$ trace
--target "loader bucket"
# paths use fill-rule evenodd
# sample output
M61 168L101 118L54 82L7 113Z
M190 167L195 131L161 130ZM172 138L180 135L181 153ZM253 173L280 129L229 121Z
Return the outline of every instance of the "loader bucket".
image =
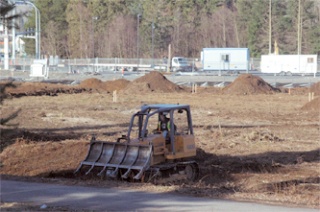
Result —
M152 153L152 145L142 145L135 143L104 142L95 140L91 142L88 152L87 156L84 161L82 161L79 167L76 171L77 173L83 165L91 166L86 173L87 174L94 168L101 168L99 175L105 174L110 177L116 177L121 169L121 178L127 178L132 171L135 174L134 179L140 180L145 170L149 169Z

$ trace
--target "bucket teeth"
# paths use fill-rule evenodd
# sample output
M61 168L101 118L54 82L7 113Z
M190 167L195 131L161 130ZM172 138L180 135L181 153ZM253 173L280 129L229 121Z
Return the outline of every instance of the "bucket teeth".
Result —
M127 179L129 174L130 174L131 170L132 169L129 169L125 172L126 173L121 176L123 179Z
M135 175L134 179L137 180L141 179L142 175L143 175L144 171L142 168L137 175Z
M115 178L117 177L118 173L118 169L116 169L110 173L108 173L108 177Z
M86 166L90 166L89 170L84 174L88 174L95 168L101 168L101 171L99 171L98 176L105 174L110 177L116 177L120 170L125 172L121 177L125 179L129 177L130 173L133 171L140 171L135 175L134 179L140 180L145 170L149 169L152 152L152 144L146 145L123 143L105 142L93 140L90 145L86 159L82 161L79 167L75 172L79 172L82 167Z
M97 175L98 176L102 176L105 171L107 167L106 166L104 167L103 168Z
M94 167L94 163L89 170L84 174L87 175L88 175Z

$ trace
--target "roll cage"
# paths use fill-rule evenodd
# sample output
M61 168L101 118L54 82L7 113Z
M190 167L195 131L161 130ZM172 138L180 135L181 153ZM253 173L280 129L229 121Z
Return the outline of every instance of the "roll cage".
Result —
M137 139L142 140L145 136L146 138L149 133L148 130L148 125L150 118L151 117L155 115L158 116L158 121L159 119L159 114L164 113L166 113L170 115L170 125L174 129L170 130L170 141L174 141L175 124L180 124L175 122L175 113L185 113L186 115L186 122L188 123L185 123L187 127L185 134L189 134L193 135L193 131L191 114L189 105L169 104L152 104L150 105L145 105L141 106L141 110L134 114L131 119L127 135L126 136L129 143L131 139L135 139L137 138L131 138L131 133L136 119L137 119L138 127L138 134Z

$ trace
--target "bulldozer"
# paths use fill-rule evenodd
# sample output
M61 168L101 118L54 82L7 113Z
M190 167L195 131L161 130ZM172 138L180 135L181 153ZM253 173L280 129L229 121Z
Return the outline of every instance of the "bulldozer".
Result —
M199 166L195 160L196 152L195 138L193 129L190 106L186 104L145 104L141 106L140 110L132 115L127 133L116 139L116 141L100 141L96 136L92 136L87 154L85 158L76 169L75 173L81 172L87 175L94 170L97 175L120 179L128 179L140 181L145 181L160 178L169 178L174 176L178 179L183 179L189 181L194 181L198 178L199 172ZM162 115L167 117L169 129L165 130L161 130L160 125Z

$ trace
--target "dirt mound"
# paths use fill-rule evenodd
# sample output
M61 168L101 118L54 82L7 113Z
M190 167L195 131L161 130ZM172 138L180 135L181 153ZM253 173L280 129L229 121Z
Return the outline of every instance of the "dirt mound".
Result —
M13 82L11 86L6 87L7 96L13 97L32 96L41 96L45 95L50 96L56 96L60 93L70 94L86 92L90 92L94 90L104 91L111 92L115 90L121 90L125 88L130 82L130 81L123 79L116 80L112 81L108 81L104 82L98 79L94 78L90 78L81 82L80 85L73 85L75 86L64 84L58 83L36 82ZM0 83L0 87L3 87L7 82Z
M96 78L91 78L87 79L81 82L79 86L85 88L97 89L101 89L105 86L104 85L103 81L100 80Z
M110 81L106 81L104 84L106 90L110 92L114 91L115 90L122 90L126 88L130 83L131 82L125 79L117 79L119 80Z
M89 89L91 89L103 91L112 92L115 90L122 90L127 87L130 82L131 81L129 81L125 79L121 79L110 81L106 81L104 82L96 78L91 78L85 80L80 83L79 87Z
M320 81L318 82L313 84L310 88L310 92L314 92L314 95L320 95Z
M320 97L319 97L317 98L316 98L306 104L302 107L303 110L310 111L319 111L320 113Z
M87 150L87 143L82 141L72 140L65 140L61 142L25 142L22 140L20 140L4 149L0 156L3 166L1 169L1 174L5 173L9 175L22 176L45 176L49 174L52 170L61 171L72 168L73 169L77 166L82 157L85 157ZM39 161L43 160L43 155L47 156L47 160L52 161L44 166L39 165ZM32 155L25 158L26 163L23 169L21 169L21 159L26 153ZM61 166L66 160L71 165L65 165ZM55 155L61 155L58 157Z
M182 92L187 90L187 89L176 84L170 81L162 74L156 71L153 71L149 73L137 79L136 79L129 84L124 91L125 93L140 92Z
M124 79L120 79L112 81L108 81L104 82L96 78L89 78L91 79L87 79L81 82L79 86L83 88L90 89L102 90L104 91L111 92L115 90L121 90L127 87L127 85L131 82L129 81Z
M59 93L73 94L74 93L80 93L85 91L85 89L83 88L76 87L57 83L57 84L52 83L36 82L26 82L22 83L13 83L14 87L8 87L6 90L7 95L12 97L33 96L41 96L45 95L50 96L55 96Z
M223 93L230 94L245 94L243 95L250 94L271 94L275 92L280 92L280 90L271 86L271 85L266 82L261 78L260 77L249 74L242 74L230 84L223 89Z
M59 84L54 84L39 82L24 82L18 83L20 82L14 82L15 87L8 88L7 91L7 92L18 93L24 92L26 93L35 92L43 90L48 90L53 89L59 87L63 87L63 85Z

